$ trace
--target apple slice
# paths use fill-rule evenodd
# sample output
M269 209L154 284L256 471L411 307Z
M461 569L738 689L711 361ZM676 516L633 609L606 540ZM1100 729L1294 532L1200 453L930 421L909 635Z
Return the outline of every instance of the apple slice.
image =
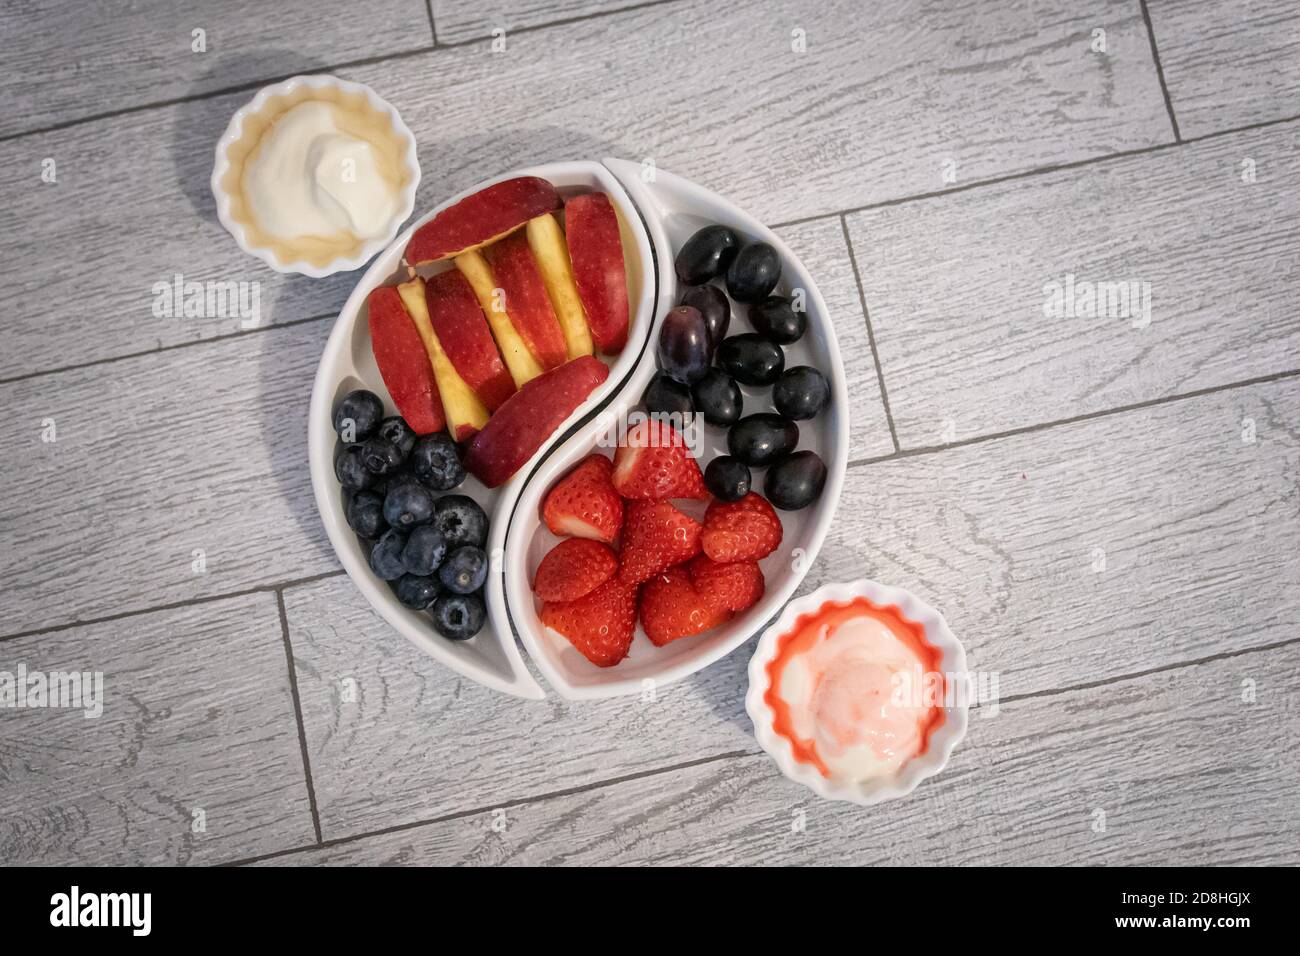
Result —
M561 208L561 200L554 186L546 180L536 177L521 177L494 184L468 196L439 213L415 232L407 246L405 257L409 264L418 265L453 257L463 252L481 247L514 231L534 217Z
M594 353L593 344L576 285L564 237L557 221L550 212L529 220L526 229L527 242L537 262L545 286L565 338L567 356L570 360Z
M396 288L422 343L433 371L451 435L456 441L466 441L489 421L489 412L474 392L455 369L433 328L427 305L425 284L423 279L416 277Z
M607 365L592 356L584 356L569 362L534 379L513 395L494 415L468 446L464 459L465 468L489 487L497 487L514 475L569 416L608 375Z
M421 336L395 288L384 286L373 289L368 298L368 321L373 353L381 375L399 413L416 434L424 435L443 430L446 420L430 357L427 353Z
M629 322L628 290L622 241L617 213L606 194L597 192L579 195L565 205L565 232L574 278L593 341L603 354L619 353L627 343Z
M504 293L507 311L515 328L531 352L545 370L563 365L567 358L566 343L535 260L529 248L525 234L517 232L484 249L497 283Z
M513 381L503 362L474 292L465 278L458 270L452 269L429 278L425 287L427 307L434 331L456 370L491 412L495 410L516 391Z
M455 257L454 264L468 282L478 300L499 349L516 387L522 386L542 373L542 367L528 348L512 322L508 310L510 304L504 290L500 288L487 261L479 251L471 250Z

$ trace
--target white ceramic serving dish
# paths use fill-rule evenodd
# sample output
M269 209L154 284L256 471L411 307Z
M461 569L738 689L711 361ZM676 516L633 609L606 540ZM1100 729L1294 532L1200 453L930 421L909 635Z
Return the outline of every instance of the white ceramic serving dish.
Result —
M679 290L672 264L679 246L700 227L714 222L733 227L746 239L767 241L780 252L784 275L776 292L787 294L795 287L805 290L809 329L798 343L785 347L786 367L809 364L825 372L832 386L831 405L812 421L800 422L800 449L814 449L826 463L828 475L821 499L799 512L781 512L784 538L779 549L762 561L767 591L758 604L723 625L699 635L656 647L639 631L627 658L610 669L591 664L559 634L541 625L539 603L529 588L540 560L559 540L541 523L541 502L547 490L581 459L596 450L612 457L613 447L603 440L637 404L656 370L653 350L648 350L627 383L600 413L546 458L522 490L507 533L503 581L510 618L525 648L547 681L564 697L578 699L640 693L648 680L660 686L689 675L725 656L755 634L794 593L819 551L830 526L844 481L849 443L848 395L832 321L814 280L791 250L769 229L715 193L660 170L652 181L644 181L639 164L607 159L606 163L623 181L656 238L656 258L659 265L660 307L656 312L656 325L677 300ZM705 425L699 454L702 464L726 449L726 430ZM772 409L769 389L744 388L745 414ZM752 331L743 306L734 306L728 334ZM703 503L675 502L698 519L703 513ZM761 492L764 469L754 469L754 490Z
M391 625L423 651L460 674L494 689L525 698L542 699L546 694L524 664L513 637L505 607L500 569L508 563L506 533L515 502L536 468L556 443L621 389L647 347L654 316L660 313L653 251L645 223L620 182L607 166L592 160L541 165L512 171L474 185L416 220L381 253L355 287L341 311L325 347L313 387L309 418L308 454L315 498L330 540L344 568L373 608ZM367 551L346 523L343 493L332 468L338 440L331 425L331 409L343 395L355 388L369 388L384 400L387 414L397 413L373 358L369 336L367 298L374 288L406 279L402 256L413 232L444 208L490 184L518 176L539 176L551 181L565 198L585 191L607 192L618 214L623 235L630 308L629 344L610 362L610 375L507 483L489 490L471 476L457 492L470 495L482 505L491 520L488 547L492 565L487 584L488 621L481 633L466 642L451 642L435 633L428 615L402 607L387 584L370 572ZM453 266L444 261L417 270L427 276Z
M415 139L395 109L368 86L326 75L294 76L293 78L262 88L252 100L235 112L215 149L214 169L210 180L219 220L244 251L260 259L277 272L299 274L317 278L357 269L391 244L400 226L411 215L421 175ZM288 95L303 87L314 89L334 88L363 95L375 112L388 115L398 135L406 144L404 162L408 175L407 185L399 196L397 211L385 231L368 242L353 257L338 257L320 268L303 262L285 264L280 262L269 248L254 245L249 239L244 226L231 216L231 197L220 183L230 168L227 148L242 137L245 118L261 112L272 97Z
M543 698L546 692L530 673L514 641L515 632L544 677L564 698L581 699L641 692L648 680L660 686L699 670L735 649L771 619L797 588L818 553L830 525L842 487L848 454L848 396L832 322L814 280L790 249L768 229L718 195L662 170L647 176L639 163L608 159L603 162L557 163L509 172L468 189L417 220L377 258L348 299L327 342L314 385L309 420L309 456L315 497L333 547L362 594L386 621L431 656L465 676L497 690L527 698ZM492 567L486 587L488 623L478 636L461 644L444 640L433 629L427 615L407 610L369 569L365 548L345 523L342 492L332 470L336 439L331 424L331 408L346 391L365 386L383 397L390 414L394 410L371 354L365 301L373 288L406 278L401 258L412 232L446 206L492 183L519 175L537 175L554 182L563 195L598 189L610 194L623 226L631 311L630 343L611 365L610 376L505 486L489 491L471 477L461 491L476 498L489 514ZM820 501L800 512L781 512L785 535L781 548L762 562L768 588L761 602L721 627L656 649L639 633L628 658L612 669L593 666L560 636L542 627L530 585L540 558L556 540L540 521L540 501L554 481L595 447L638 402L656 367L652 343L660 319L676 303L679 291L672 264L678 248L697 228L712 222L728 224L748 238L767 240L780 252L784 270L780 291L803 288L810 326L802 341L786 349L787 367L809 363L825 371L833 387L830 407L811 422L800 422L800 447L817 450L829 471ZM725 447L725 433L705 425L702 455L707 458ZM747 413L771 408L769 390L744 389ZM735 308L729 333L750 330L744 308ZM440 264L418 270L425 275L451 266ZM761 491L762 470L755 470L755 489Z
M787 778L808 787L825 799L847 801L868 805L908 794L922 781L942 771L967 728L967 700L959 694L945 710L945 721L932 732L926 752L906 762L895 776L862 783L828 780L813 766L795 759L791 742L773 730L774 714L763 698L768 688L767 666L775 654L778 639L792 629L800 616L816 612L826 602L845 603L861 596L880 607L896 607L904 618L923 626L927 641L941 652L940 671L946 675L965 675L967 668L964 647L952 633L941 614L908 591L864 579L853 582L828 584L788 604L779 618L765 630L749 663L746 708L759 744L774 760Z

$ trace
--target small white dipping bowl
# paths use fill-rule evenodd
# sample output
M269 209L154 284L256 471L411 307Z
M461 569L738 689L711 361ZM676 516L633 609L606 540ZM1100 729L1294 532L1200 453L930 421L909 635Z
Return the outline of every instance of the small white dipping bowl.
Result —
M299 76L265 87L247 104L236 111L216 147L211 184L219 220L244 251L260 259L276 272L320 278L359 268L391 244L401 226L411 214L421 176L415 139L394 108L368 86L325 75ZM365 243L353 257L338 257L323 266L314 266L305 262L281 263L271 249L252 244L243 225L234 219L231 213L232 198L221 184L230 167L228 148L243 137L245 119L260 113L272 98L289 95L304 87L312 89L336 88L348 93L361 94L377 113L389 115L397 136L407 144L403 159L408 175L406 186L399 195L396 213L383 232Z
M923 626L927 642L940 651L940 670L945 674L965 674L966 668L965 649L949 629L942 615L910 592L864 579L853 582L828 584L788 604L779 618L763 632L748 666L749 687L745 704L758 741L788 779L806 786L823 798L869 805L909 794L921 781L942 771L967 728L967 701L957 694L954 706L944 707L945 721L931 734L926 752L905 762L895 775L863 782L835 780L824 777L814 766L796 759L791 742L773 728L775 715L763 698L769 686L767 664L774 658L779 638L792 630L800 617L817 612L826 602L847 603L861 596L877 606L897 607L904 618Z

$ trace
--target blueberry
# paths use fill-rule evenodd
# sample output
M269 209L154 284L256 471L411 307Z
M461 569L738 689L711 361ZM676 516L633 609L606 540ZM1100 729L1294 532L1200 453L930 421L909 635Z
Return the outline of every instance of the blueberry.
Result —
M653 413L679 415L691 415L694 411L691 396L691 388L658 371L648 385L642 397L642 401L647 411Z
M430 492L415 481L409 478L390 486L384 501L384 517L392 527L406 531L418 525L426 524L433 518L435 506L433 497Z
M417 437L415 433L401 416L391 416L382 421L376 433L380 437L385 438L394 444L398 449L404 462L411 452Z
M760 467L769 465L784 457L796 447L799 436L799 429L793 422L771 413L759 413L742 418L728 432L728 447L731 454L749 465Z
M748 315L751 323L757 332L773 342L784 345L792 343L803 337L807 324L807 316L805 311L795 309L790 299L782 296L769 296L760 302L749 307Z
M406 541L406 535L399 531L391 528L380 537L372 548L369 561L372 571L383 580L392 581L406 573L401 555Z
M786 370L773 388L773 404L780 414L793 421L813 419L830 401L830 389L826 377L816 369L809 366L797 366Z
M692 388L692 395L695 406L704 417L705 421L710 424L723 427L729 426L741 417L743 403L743 398L739 387L731 377L719 369L711 368Z
M402 554L402 559L405 569L413 575L430 575L434 574L446 556L447 547L442 535L432 524L415 527L411 530Z
M362 453L362 461L367 470L376 475L383 476L397 471L402 467L403 457L398 447L392 441L375 434L361 445Z
M362 446L355 444L351 444L343 447L335 459L335 471L336 477L344 489L351 491L363 490L373 484L375 476L365 468L362 458Z
M724 292L715 285L704 285L691 288L683 295L680 304L696 308L704 317L712 349L716 349L724 338L730 322L730 305Z
M745 303L758 303L771 294L781 277L781 263L776 250L769 244L762 242L754 242L743 247L735 256L726 272L727 291L735 301Z
M372 491L358 491L351 496L346 506L346 519L349 527L360 536L367 539L375 539L386 529L387 523L383 515L383 498Z
M449 554L439 569L439 580L447 590L457 594L469 594L479 589L486 580L488 568L488 559L482 548L466 544L456 549Z
M477 595L444 594L435 600L430 611L435 629L444 637L451 640L468 640L480 631L485 621L486 610L481 597Z
M675 270L680 281L687 285L698 285L704 283L726 271L740 245L740 239L732 229L721 225L709 225L695 232L682 246L675 259Z
M704 480L707 488L717 498L724 501L736 501L748 494L751 488L751 474L747 465L738 459L730 456L723 455L714 458L705 469Z
M334 408L332 419L334 429L345 442L351 443L365 440L377 430L383 417L383 403L376 394L367 390L354 390L346 395Z
M445 431L419 437L414 443L410 458L411 471L426 487L438 491L447 491L460 485L465 480L466 474L455 443Z
M395 592L399 602L405 606L414 610L423 610L429 607L438 596L440 590L437 580L432 577L405 573L398 579L395 588Z
M717 363L734 378L743 384L754 386L766 386L774 383L784 369L784 354L780 346L755 333L746 333L726 338L717 351Z
M488 519L482 508L473 499L463 495L447 495L437 501L433 524L441 532L449 550L465 545L472 545L481 548L487 543Z
M768 470L764 485L765 495L775 507L785 510L797 510L805 507L820 496L825 484L827 473L826 466L817 454L807 449L790 455L780 460Z
M366 490L370 491L379 496L381 500L385 498L389 487L406 478L400 471L392 474L384 476L379 476L371 475L372 483Z

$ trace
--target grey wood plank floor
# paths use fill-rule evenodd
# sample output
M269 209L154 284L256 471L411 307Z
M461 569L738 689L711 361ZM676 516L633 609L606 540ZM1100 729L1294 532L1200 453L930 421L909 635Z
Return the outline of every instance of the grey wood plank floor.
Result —
M6 672L89 671L103 674L102 715L88 720L81 710L35 709L5 712L0 760L0 858L7 863L215 863L264 850L269 844L311 842L313 826L275 594L259 594L137 615L60 632L57 636L30 636L0 644L0 659Z
M649 6L666 0L603 0L491 0L470 4L448 0L432 0L430 6L436 25L438 41L442 44L466 43L495 36L505 38L508 44L511 35L521 30L532 29L563 21L615 12L633 7Z
M76 0L25 0L0 6L0 46L5 64L0 85L7 109L0 116L0 137L177 99L189 98L316 69L321 65L433 47L432 29L423 0L369 0L361 5L339 0L279 0L270 4L256 0L224 0L219 4L197 5L186 0L156 0L146 4L116 0L87 3Z
M864 212L848 217L900 443L909 448L955 441L1187 392L1300 367L1300 324L1295 321L1293 293L1300 276L1300 190L1286 187L1300 178L1299 121L1184 146L1173 164L1162 151ZM1128 294L1129 309L1088 311L1080 294L1072 309L1049 315L1054 292L1073 283L1081 290L1089 283L1119 283Z
M328 3L107 4L90 12L61 0L0 9L6 111L0 125L0 396L6 496L0 503L0 670L102 672L104 711L0 708L0 861L43 863L1298 863L1300 661L1300 341L1291 298L1300 269L1297 16L1286 2L926 0L897 4L558 0L384 0L348 17ZM305 407L323 340L356 275L318 281L274 275L240 252L216 222L206 184L216 136L260 83L306 69L367 81L399 108L421 145L421 209L493 172L544 159L614 155L654 162L717 189L775 226L817 277L837 327L852 404L852 465L830 538L802 589L865 575L912 589L944 611L977 668L1000 675L1001 704L979 709L950 769L906 799L869 811L823 803L784 779L755 744L742 706L750 645L651 699L528 703L495 695L437 666L376 618L334 560L313 507L305 458ZM259 323L154 316L151 288L175 275L259 282ZM1106 310L1050 312L1052 282L1149 283L1150 322ZM192 29L205 29L207 52L191 52Z
M1300 772L1290 748L1300 730L1295 703L1300 690L1300 666L1290 646L1239 659L1220 660L1005 704L994 719L974 717L967 737L944 776L928 782L924 798L890 802L870 809L820 802L781 776L765 754L726 757L596 788L507 804L270 860L279 864L709 864L1122 864L1297 864L1300 852L1291 835L1300 824L1300 808L1292 798ZM1253 700L1243 699L1245 681L1255 682Z
M1148 0L1160 58L1182 137L1201 136L1229 126L1240 126L1300 115L1300 7L1290 0L1254 0L1225 4L1209 0Z
M502 170L547 160L615 155L643 159L715 188L770 223L802 219L941 187L947 170L961 182L1166 142L1171 136L1140 17L1129 4L1063 1L1033 24L994 3L987 28L1002 39L997 55L969 44L970 17L982 16L978 5L955 12L840 3L739 3L722 18L709 3L653 6L522 33L498 55L481 43L345 69L340 75L371 84L396 106L418 139L423 175L416 207L427 208L483 178L483 169ZM252 95L242 92L91 121L0 143L0 250L4 250L7 296L77 297L85 271L94 272L100 334L86 337L72 322L53 327L30 309L11 310L0 355L0 380L240 332L241 318L188 319L154 315L154 283L173 279L259 281L261 325L333 314L355 281L346 275L321 281L275 276L240 250L217 222L209 187L213 146L234 111ZM1086 24L1110 22L1115 54L1105 61L1088 53ZM68 248L82 249L81 271L62 268ZM40 181L44 159L56 161L57 183ZM796 28L810 37L805 54L790 50ZM1068 119L1053 116L1066 103Z

